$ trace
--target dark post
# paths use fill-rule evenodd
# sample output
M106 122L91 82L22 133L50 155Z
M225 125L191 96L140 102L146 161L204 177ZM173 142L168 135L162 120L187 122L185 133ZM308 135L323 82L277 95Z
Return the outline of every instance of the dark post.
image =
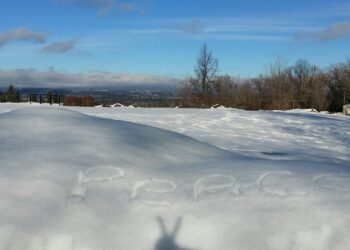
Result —
M344 100L343 101L345 106L346 104L346 91L344 89Z
M39 100L40 104L42 104L42 96L43 95L39 94L39 98L40 102Z
M49 96L49 100L51 106L52 104L52 94L50 93Z

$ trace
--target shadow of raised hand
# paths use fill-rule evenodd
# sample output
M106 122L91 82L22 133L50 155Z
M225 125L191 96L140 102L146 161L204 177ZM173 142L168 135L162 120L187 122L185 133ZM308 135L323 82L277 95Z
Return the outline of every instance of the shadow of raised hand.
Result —
M155 250L184 250L189 248L184 248L180 246L176 243L176 237L181 226L181 223L182 219L178 218L174 227L171 233L166 229L163 219L161 217L157 217L158 222L160 226L162 235L161 234L161 238L157 241L155 246Z

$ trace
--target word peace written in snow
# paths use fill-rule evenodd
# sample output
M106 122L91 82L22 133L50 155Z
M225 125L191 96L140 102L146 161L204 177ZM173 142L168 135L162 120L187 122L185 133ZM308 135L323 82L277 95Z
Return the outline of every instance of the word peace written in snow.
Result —
M271 171L260 175L255 182L241 182L235 177L231 175L216 174L208 175L199 178L191 185L185 185L186 187L190 186L191 190L191 200L196 202L205 199L206 195L213 194L217 196L220 194L237 196L260 192L265 194L283 197L288 196L300 196L309 194L305 190L301 190L295 187L294 183L298 178L290 172L286 171ZM86 170L88 171L78 173L77 181L71 191L70 197L74 200L80 201L85 199L88 189L93 188L88 184L96 183L115 182L122 180L127 181L128 185L128 193L130 200L138 200L148 205L161 206L166 206L171 205L172 201L180 189L175 182L163 179L149 178L132 182L131 176L127 175L123 169L116 167L96 167ZM350 192L350 187L349 183L350 178L334 174L324 174L313 177L312 187L319 187L330 190L342 192ZM305 187L308 185L300 185Z

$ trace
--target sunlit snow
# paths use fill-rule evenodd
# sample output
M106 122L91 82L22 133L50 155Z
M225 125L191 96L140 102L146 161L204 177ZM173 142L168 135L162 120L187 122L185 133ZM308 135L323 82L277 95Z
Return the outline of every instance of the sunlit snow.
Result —
M0 104L0 250L92 250L147 249L154 250L203 249L268 249L274 250L289 249L350 250L350 117L304 112L252 112L225 108L203 110L187 109L68 108L21 104Z

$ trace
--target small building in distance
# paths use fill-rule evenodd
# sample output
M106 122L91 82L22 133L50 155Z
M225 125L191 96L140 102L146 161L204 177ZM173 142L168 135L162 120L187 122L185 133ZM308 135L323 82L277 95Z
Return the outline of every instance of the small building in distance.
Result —
M348 105L344 105L343 108L343 114L346 115L350 115L350 104L346 104Z

